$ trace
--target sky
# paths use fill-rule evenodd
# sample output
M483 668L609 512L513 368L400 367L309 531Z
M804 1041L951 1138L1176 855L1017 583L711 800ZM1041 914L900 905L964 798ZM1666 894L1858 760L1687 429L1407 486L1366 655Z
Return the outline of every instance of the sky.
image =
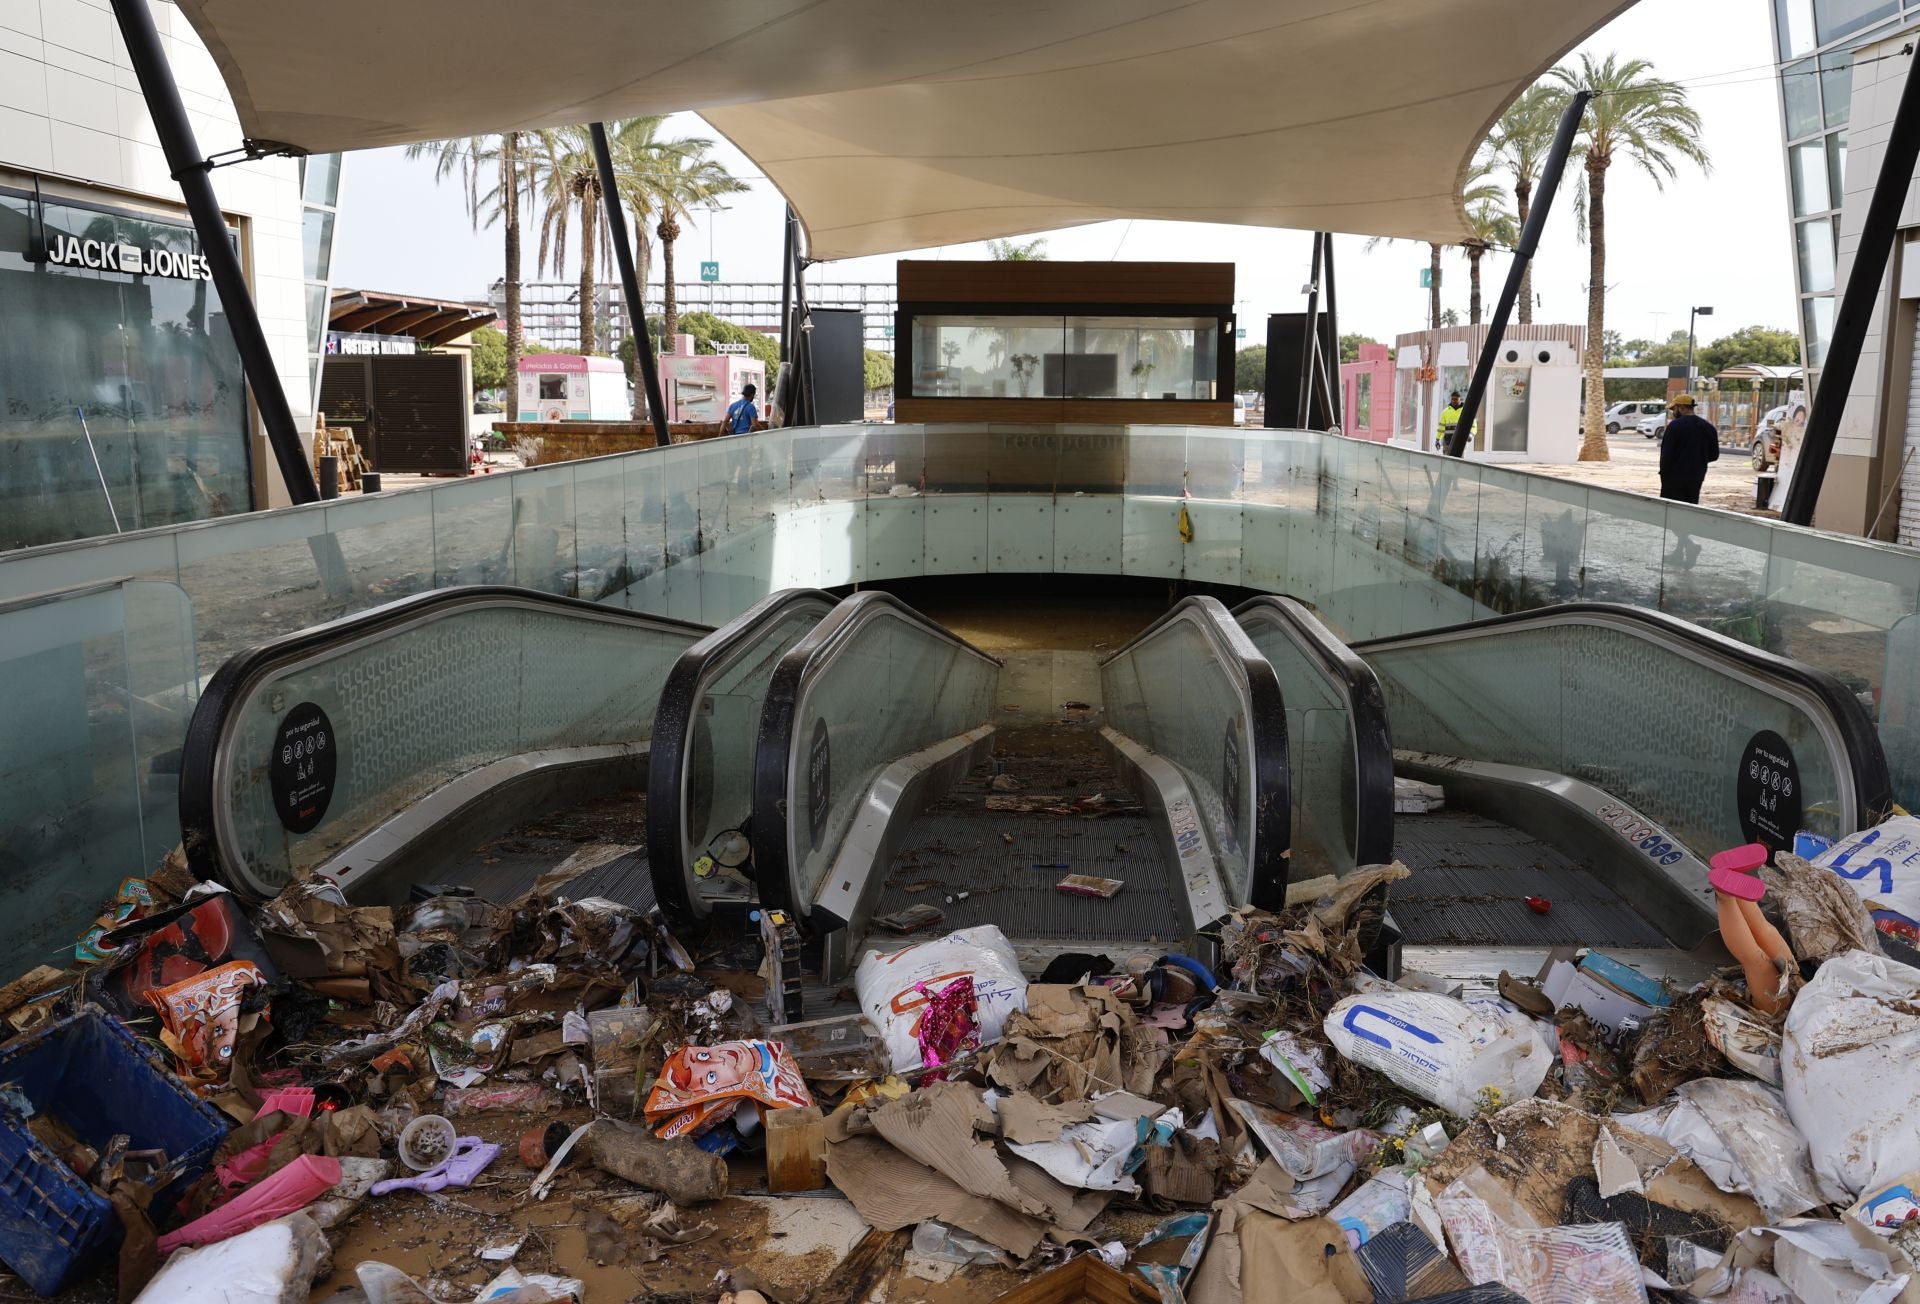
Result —
M1710 176L1688 166L1662 190L1642 173L1617 164L1608 173L1608 327L1626 338L1660 339L1687 325L1689 305L1713 305L1715 317L1698 328L1704 341L1750 324L1794 329L1796 308L1779 108L1773 71L1769 0L1642 0L1579 48L1652 60L1656 74L1682 83L1703 120L1703 139L1713 163ZM344 165L333 262L334 285L454 299L480 299L501 273L499 231L473 231L458 178L436 184L431 161L388 149L350 153ZM1266 313L1303 310L1311 234L1264 228L1138 221L1100 223L1048 234L1047 253L1055 259L1232 260L1236 265L1237 313L1254 340ZM750 161L721 138L715 155L754 187L717 214L697 215L678 247L682 280L693 280L697 260L714 258L728 281L778 281L783 202ZM1341 328L1385 341L1424 326L1427 296L1418 283L1429 257L1425 245L1401 240L1366 251L1363 237L1337 240ZM1575 235L1570 173L1535 258L1536 322L1584 322L1589 250ZM974 244L824 264L810 271L811 282L892 281L894 257L983 258L985 246ZM1468 279L1464 257L1449 251L1443 269L1443 304L1467 319ZM1490 311L1508 261L1492 253L1483 261L1483 291ZM668 128L680 134L718 135L691 114L675 116ZM534 238L525 239L523 279L536 278Z

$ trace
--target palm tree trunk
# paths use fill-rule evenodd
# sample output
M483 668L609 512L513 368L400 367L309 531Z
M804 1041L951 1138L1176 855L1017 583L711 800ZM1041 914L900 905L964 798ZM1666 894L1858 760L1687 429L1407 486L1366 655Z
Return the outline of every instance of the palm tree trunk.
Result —
M663 279L663 348L669 351L673 349L678 326L678 318L674 279L674 237L664 225L659 232L661 242Z
M1531 259L1522 269L1519 297L1519 324L1524 326L1532 323L1533 296ZM1518 230L1524 231L1529 216L1532 190L1532 180L1523 178L1516 181L1515 189Z
M580 311L580 353L594 354L597 342L594 297L594 281L595 263L598 252L598 195L594 185L582 188L580 199L581 221L581 267L579 291Z
M518 420L518 369L524 343L521 299L518 132L502 135L501 161L502 211L504 234L504 273L506 377L502 408L509 420Z
M1588 229L1590 253L1586 362L1586 393L1582 442L1579 454L1580 461L1608 461L1610 457L1604 429L1604 357L1605 235L1604 192L1606 161L1590 158L1587 167L1588 199Z
M1466 251L1470 266L1470 324L1478 326L1481 322L1482 316L1481 261L1485 250L1477 245L1468 245Z
M1441 246L1437 244L1430 244L1430 261L1429 328L1436 329L1440 326L1441 308Z

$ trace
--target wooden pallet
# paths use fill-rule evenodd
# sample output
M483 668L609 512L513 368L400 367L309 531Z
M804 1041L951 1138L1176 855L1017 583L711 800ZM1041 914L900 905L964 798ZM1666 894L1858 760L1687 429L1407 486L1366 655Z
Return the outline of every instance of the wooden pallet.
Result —
M320 459L326 456L338 457L339 486L342 493L359 490L363 472L372 470L350 427L328 427L324 413L316 417L314 437L314 470L317 484L320 474Z

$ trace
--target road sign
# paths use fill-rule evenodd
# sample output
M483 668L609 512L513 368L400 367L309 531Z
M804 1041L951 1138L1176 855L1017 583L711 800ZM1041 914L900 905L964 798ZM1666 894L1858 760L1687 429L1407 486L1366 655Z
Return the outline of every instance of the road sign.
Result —
M884 337L891 340L894 336L894 326L889 324L884 327Z
M1238 327L1236 330L1236 340L1245 340L1247 337L1247 329L1244 327Z
M1421 269L1419 282L1420 288L1427 289L1432 288L1438 275L1435 269L1429 267Z
M717 261L703 261L700 265L700 281L709 283L716 282L720 279L719 272L719 265Z

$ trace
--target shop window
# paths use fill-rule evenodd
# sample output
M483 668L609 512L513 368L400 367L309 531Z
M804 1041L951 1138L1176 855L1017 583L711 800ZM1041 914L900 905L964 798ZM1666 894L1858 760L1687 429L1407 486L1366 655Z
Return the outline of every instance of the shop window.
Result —
M1398 434L1417 440L1419 434L1420 388L1417 371L1410 368L1397 370L1398 386L1396 405Z
M341 154L311 155L304 160L303 198L305 203L329 207L336 206L341 160Z
M1356 430L1369 431L1372 423L1371 402L1372 372L1359 372L1356 377L1356 391L1354 420Z
M1794 58L1811 52L1816 44L1813 17L1813 0L1774 0L1779 56L1783 59Z
M1824 366L1831 335L1834 311L1834 298L1829 295L1802 299L1803 321L1803 333L1806 344L1809 369Z
M1827 143L1817 139L1794 147L1789 151L1795 216L1805 216L1832 210Z
M567 375L552 373L541 373L538 378L538 396L540 400L566 400L568 396Z
M330 300L328 288L324 283L310 283L305 286L308 339L311 348L318 349L323 341L328 319Z
M1835 263L1834 230L1832 219L1822 217L1801 222L1796 225L1796 241L1800 279L1800 289L1804 292L1832 292L1835 284Z
M0 191L0 548L17 548L115 532L168 525L248 510L252 506L245 391L238 356L213 284L202 273L193 227L74 203L34 203L29 196Z
M1829 191L1834 209L1843 206L1845 164L1847 149L1847 133L1837 132L1826 137L1826 157Z
M1840 50L1822 55L1819 60L1820 97L1824 110L1824 125L1828 128L1844 127L1849 123L1853 61L1851 51Z
M916 397L1212 400L1217 397L1221 322L1215 317L1192 317L915 314L912 320L913 373L910 392Z
M1820 94L1823 79L1813 60L1807 60L1783 69L1781 76L1785 109L1787 138L1791 140L1817 133L1823 127Z
M333 224L335 219L333 214L310 209L304 213L304 275L306 280L325 281L329 278Z
M1898 0L1813 0L1816 41L1824 44L1894 15L1898 8Z

